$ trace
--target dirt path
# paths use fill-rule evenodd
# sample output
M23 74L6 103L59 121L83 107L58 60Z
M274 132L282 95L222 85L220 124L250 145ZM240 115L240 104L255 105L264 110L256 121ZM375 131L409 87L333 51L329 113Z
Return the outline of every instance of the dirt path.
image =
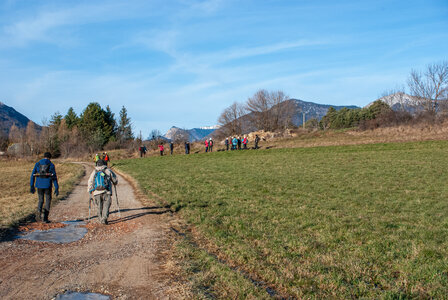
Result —
M114 198L111 208L110 225L99 225L95 217L87 226L88 234L79 241L66 244L59 244L22 240L0 242L0 299L51 299L65 291L93 292L111 295L113 299L177 299L185 297L181 285L172 280L165 254L170 248L169 228L170 212L160 207L143 207L136 198L130 184L120 176L117 189L122 218L118 216ZM88 218L88 204L87 181L93 166L83 164L86 169L86 175L70 196L52 208L50 214L51 226L57 226L58 222ZM92 208L92 216L96 217L96 210Z

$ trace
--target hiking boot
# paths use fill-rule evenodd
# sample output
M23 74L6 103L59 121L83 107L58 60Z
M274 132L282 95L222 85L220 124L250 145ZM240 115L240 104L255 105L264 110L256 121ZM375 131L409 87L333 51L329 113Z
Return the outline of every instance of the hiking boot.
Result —
M50 223L52 221L47 220L49 219L44 219L43 222L46 223Z

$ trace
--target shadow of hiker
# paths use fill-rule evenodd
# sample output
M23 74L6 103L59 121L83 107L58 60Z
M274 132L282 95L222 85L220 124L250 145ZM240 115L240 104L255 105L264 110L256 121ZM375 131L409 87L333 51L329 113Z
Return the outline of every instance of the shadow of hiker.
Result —
M158 215L172 212L168 207L168 206L163 207L159 206L155 206L151 207L145 207L130 209L126 209L120 210L120 212L135 211L137 211L146 210L146 211L127 216L121 217L117 219L111 220L110 219L109 224L114 224L128 221L151 214L156 215ZM118 213L118 209L110 212L110 214L113 214ZM157 210L159 209L165 209L163 210Z

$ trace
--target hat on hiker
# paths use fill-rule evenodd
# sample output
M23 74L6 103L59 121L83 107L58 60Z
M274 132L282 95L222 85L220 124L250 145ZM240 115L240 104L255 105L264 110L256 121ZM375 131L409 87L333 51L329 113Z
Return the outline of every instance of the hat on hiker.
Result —
M50 158L52 157L50 152L45 152L44 154L44 158L52 159Z

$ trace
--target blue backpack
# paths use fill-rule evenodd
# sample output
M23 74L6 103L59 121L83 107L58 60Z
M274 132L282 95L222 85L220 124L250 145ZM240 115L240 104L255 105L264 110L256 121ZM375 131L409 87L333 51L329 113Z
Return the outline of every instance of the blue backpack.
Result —
M101 171L97 171L94 178L94 190L101 191L106 191L104 190L110 191L110 180L109 176L104 173L106 172Z

